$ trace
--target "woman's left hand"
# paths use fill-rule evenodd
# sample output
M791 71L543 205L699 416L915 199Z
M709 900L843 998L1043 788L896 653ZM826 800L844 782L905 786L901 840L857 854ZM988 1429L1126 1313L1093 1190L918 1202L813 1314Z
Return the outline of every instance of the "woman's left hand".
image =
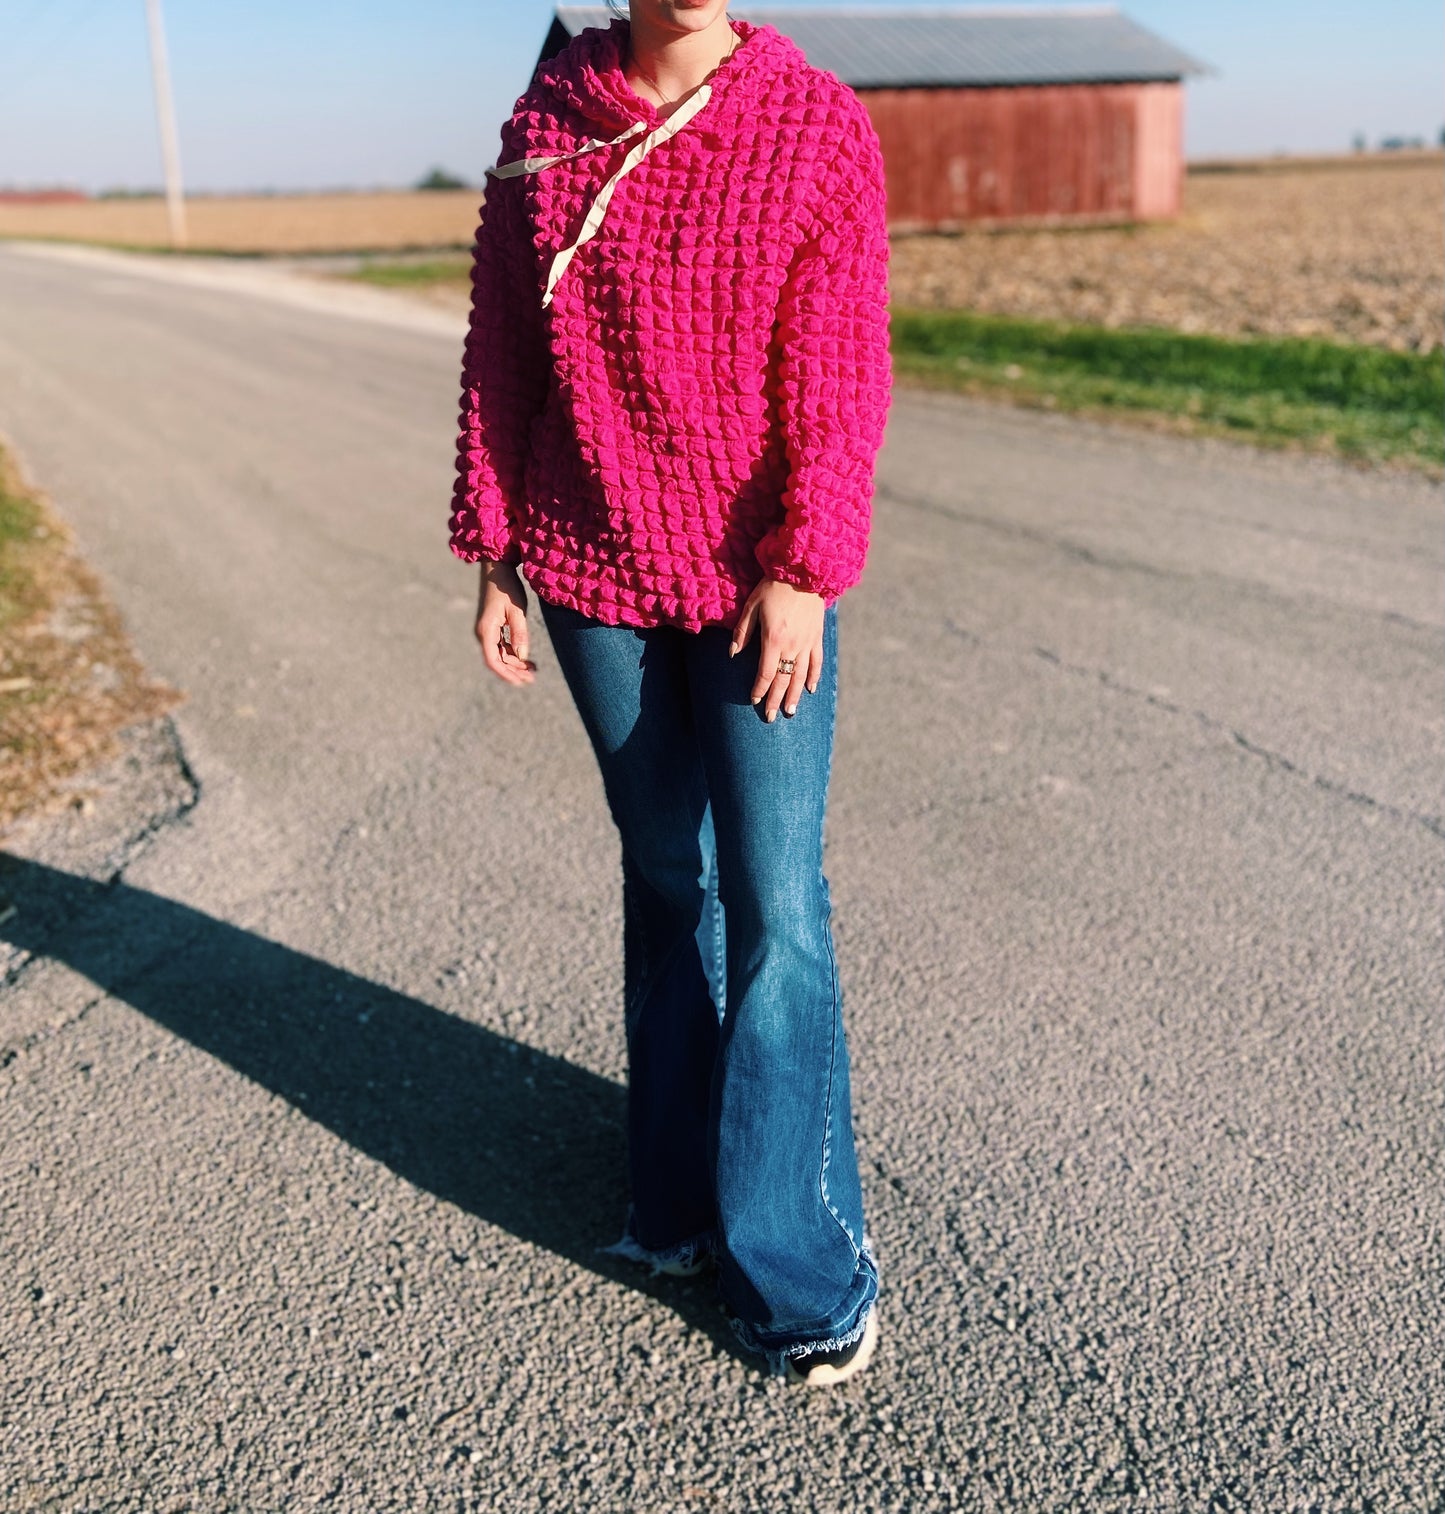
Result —
M758 668L751 696L754 706L766 695L765 718L772 723L780 707L789 717L795 713L804 691L816 692L823 668L823 632L826 603L821 596L766 577L758 583L746 601L733 630L730 656L734 656L748 644L756 627L761 629L761 641ZM778 672L780 660L793 659L793 673Z

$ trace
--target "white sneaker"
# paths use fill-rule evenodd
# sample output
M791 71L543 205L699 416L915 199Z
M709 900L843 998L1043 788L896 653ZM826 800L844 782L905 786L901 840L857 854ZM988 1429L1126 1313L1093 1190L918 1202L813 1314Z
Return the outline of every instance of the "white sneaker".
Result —
M707 1270L713 1263L712 1252L704 1251L700 1253L653 1264L654 1274L661 1274L681 1278L693 1277Z

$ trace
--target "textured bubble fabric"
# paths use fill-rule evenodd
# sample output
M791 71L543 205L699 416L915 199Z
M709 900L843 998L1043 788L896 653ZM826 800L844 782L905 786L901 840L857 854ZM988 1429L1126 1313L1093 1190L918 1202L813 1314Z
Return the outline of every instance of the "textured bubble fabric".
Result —
M461 559L519 562L538 595L612 624L729 625L764 574L835 600L861 577L868 545L874 468L890 401L884 171L877 136L857 95L772 27L731 19L741 42L709 79L707 99L678 129L639 152L665 118L625 82L627 22L583 30L560 55L541 65L503 130L498 169L513 164L512 176L490 179L474 258L472 316L465 351L451 548Z

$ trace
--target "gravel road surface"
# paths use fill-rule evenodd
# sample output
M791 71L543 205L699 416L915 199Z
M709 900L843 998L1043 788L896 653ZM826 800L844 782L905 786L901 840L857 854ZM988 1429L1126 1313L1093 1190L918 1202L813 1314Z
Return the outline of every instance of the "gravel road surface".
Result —
M8 1511L816 1510L1429 1511L1445 1500L1445 1301L1442 1297L1442 523L1438 490L1413 480L901 392L889 423L868 573L840 605L840 719L827 844L870 1224L884 1274L875 1368L834 1394L786 1388L735 1354L707 1284L654 1280L602 1254L623 1218L619 869L593 759L536 615L537 684L522 691L488 680L469 634L475 575L445 550L460 334L453 320L370 291L329 292L265 270L0 247L0 426L105 575L152 670L190 693L173 723L137 732L88 813L12 833L0 875L0 1409L0 1508Z

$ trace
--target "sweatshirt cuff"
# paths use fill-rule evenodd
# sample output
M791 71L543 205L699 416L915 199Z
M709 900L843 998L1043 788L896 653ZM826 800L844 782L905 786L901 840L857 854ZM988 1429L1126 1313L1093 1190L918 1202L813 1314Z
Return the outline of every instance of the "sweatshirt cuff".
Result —
M450 546L452 553L464 562L473 563L487 560L516 565L521 562L520 548L515 541L500 541L486 537L483 533L474 529L456 532L451 536Z
M755 545L754 556L766 577L821 596L830 605L861 577L861 555L844 550L837 550L830 541L828 551L818 551L819 541L807 542L799 538L812 533L799 530L787 523L781 523L765 533Z
M839 585L834 578L810 570L803 565L763 564L764 576L771 580L788 584L800 590L819 595L829 604L841 596L847 585Z

